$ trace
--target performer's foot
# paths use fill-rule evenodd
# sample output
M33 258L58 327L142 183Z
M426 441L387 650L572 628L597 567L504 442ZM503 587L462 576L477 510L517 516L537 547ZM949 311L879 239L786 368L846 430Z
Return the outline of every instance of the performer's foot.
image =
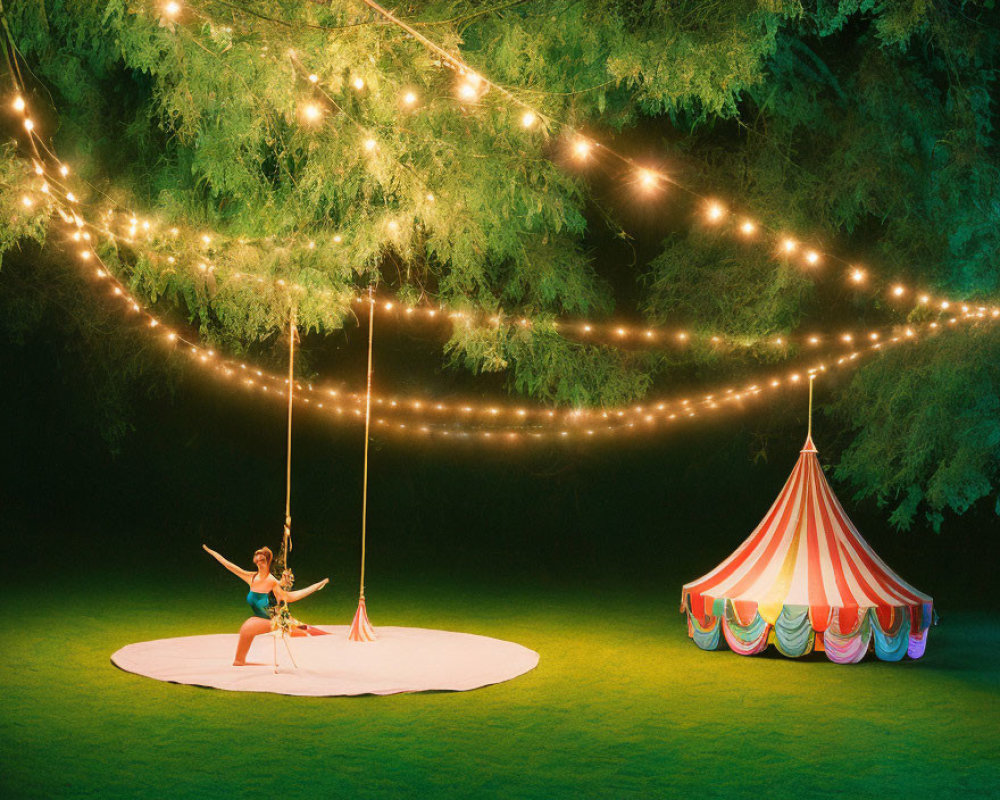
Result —
M233 666L266 666L266 664L262 662L233 661Z

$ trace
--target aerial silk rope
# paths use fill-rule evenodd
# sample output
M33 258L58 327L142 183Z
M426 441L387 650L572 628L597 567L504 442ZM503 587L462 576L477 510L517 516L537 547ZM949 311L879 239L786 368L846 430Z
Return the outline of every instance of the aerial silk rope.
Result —
M348 638L352 641L367 642L374 641L376 636L367 616L365 600L365 576L368 464L372 377L373 370L372 365L374 318L375 303L374 298L374 285L369 287L369 327L365 427L363 474L362 521L362 537L359 606L351 626Z
M290 310L289 340L287 442L286 453L286 499L282 543L279 555L278 564L280 571L279 585L290 591L293 578L289 565L289 555L292 549L290 505L291 473L292 421L294 394L294 363L295 343L297 336L295 307ZM283 619L286 624L276 624L293 665L297 670L297 666L287 640L287 624L290 619L287 601L283 600L279 603L274 624ZM274 652L274 672L278 672L277 651L277 636L273 636Z
M293 306L290 314L289 341L288 390L288 410L286 472L286 499L282 546L280 553L279 564L283 570L288 569L288 558L292 549L290 505L291 477L292 423L294 392L294 352L297 335L296 328L296 314Z

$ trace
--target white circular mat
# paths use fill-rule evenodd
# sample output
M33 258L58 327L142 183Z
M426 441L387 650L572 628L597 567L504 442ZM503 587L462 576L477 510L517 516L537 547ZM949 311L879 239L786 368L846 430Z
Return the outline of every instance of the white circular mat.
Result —
M272 634L258 636L252 644L247 660L263 665L232 667L238 635L234 633L173 638L129 644L113 654L110 660L122 670L163 681L235 691L262 692L301 696L376 695L425 691L465 691L509 680L533 669L539 661L539 654L518 644L477 635L436 630L399 627L378 627L376 642L362 643L348 641L349 626L317 626L332 635L286 639L297 669L281 641L277 641L278 674L274 673L274 643Z

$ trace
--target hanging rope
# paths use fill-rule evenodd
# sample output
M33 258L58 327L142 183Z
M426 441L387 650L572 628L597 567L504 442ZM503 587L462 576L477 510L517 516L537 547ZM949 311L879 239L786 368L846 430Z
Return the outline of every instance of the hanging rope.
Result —
M365 432L363 474L362 540L360 586L360 597L364 599L365 587L366 526L367 506L368 462L372 379L374 310L375 306L373 291L373 286L369 286L369 324L366 401L365 420Z
M292 419L294 395L294 362L295 342L297 338L296 321L296 312L293 305L290 313L289 340L288 389L288 407L286 477L286 502L282 544L279 560L279 565L282 571L289 569L289 555L292 549L291 530L290 501L291 481Z
M362 538L359 605L350 629L348 637L351 641L367 642L375 640L376 636L367 616L365 597L365 573L367 508L368 463L373 364L373 342L375 302L374 297L374 285L370 285L368 294L369 306L369 329L367 375L363 472L362 521Z
M292 549L290 503L291 481L291 459L294 392L295 387L294 376L294 366L295 344L297 338L296 323L296 312L293 304L290 311L289 330L288 391L288 404L286 452L286 499L282 543L278 559L279 583L286 591L290 591L295 579L289 565L289 555ZM296 663L287 640L288 625L295 622L288 612L288 601L282 598L277 607L277 614L272 622L272 630L276 624L293 665L297 669ZM278 673L277 650L277 635L273 638L274 646L274 673ZM279 619L285 622L279 624Z

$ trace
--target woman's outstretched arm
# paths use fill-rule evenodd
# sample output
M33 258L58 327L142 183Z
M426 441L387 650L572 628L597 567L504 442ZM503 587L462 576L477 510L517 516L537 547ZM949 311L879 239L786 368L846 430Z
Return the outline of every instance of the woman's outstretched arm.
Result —
M323 580L302 589L293 591L287 591L281 588L280 585L274 585L273 591L277 599L286 602L293 602L302 599L326 586L330 579L324 578Z
M252 582L255 572L248 570L244 570L226 559L217 552L203 544L203 549L211 555L229 571L246 581L248 584Z

